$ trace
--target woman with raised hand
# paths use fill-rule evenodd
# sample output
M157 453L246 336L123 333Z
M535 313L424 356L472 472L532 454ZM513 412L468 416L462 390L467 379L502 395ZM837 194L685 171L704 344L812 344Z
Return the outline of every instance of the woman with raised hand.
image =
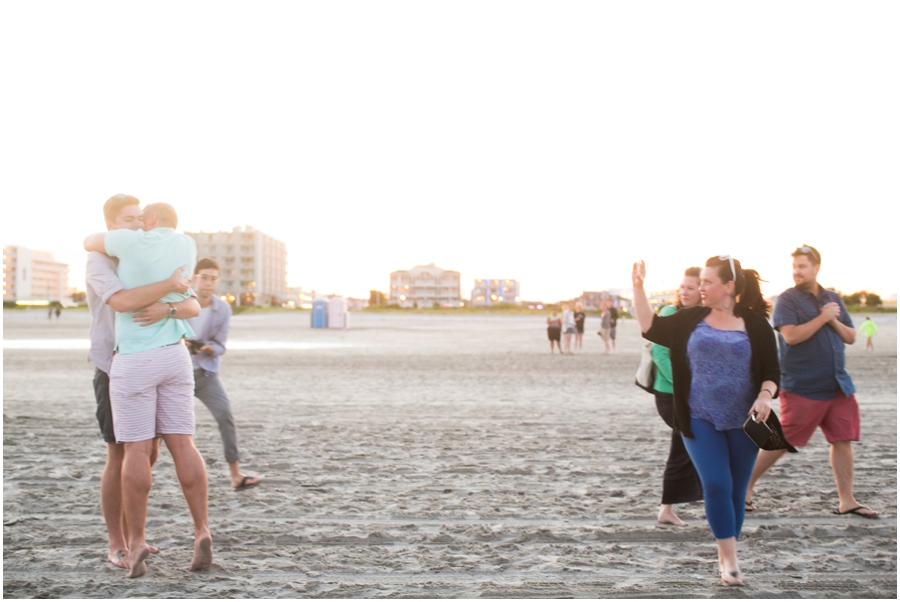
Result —
M687 524L674 513L673 505L703 500L701 481L684 446L681 434L675 427L671 361L668 348L654 343L651 347L651 355L656 368L656 375L653 388L659 415L672 430L670 448L664 471L661 503L657 519L659 523L683 526ZM677 294L675 305L667 305L660 309L659 316L669 316L685 308L699 306L701 302L699 287L701 268L691 267L686 270Z
M700 288L702 307L687 308L667 317L656 316L650 307L644 287L644 262L633 265L634 309L645 339L669 348L671 358L675 428L682 433L684 444L701 479L708 523L717 542L720 577L724 585L743 585L743 580L738 561L737 544L744 518L744 498L759 449L740 428L748 415L757 421L764 421L770 413L772 399L777 393L780 369L774 332L768 322L768 303L762 298L757 271L741 268L740 262L728 256L710 257L701 273Z

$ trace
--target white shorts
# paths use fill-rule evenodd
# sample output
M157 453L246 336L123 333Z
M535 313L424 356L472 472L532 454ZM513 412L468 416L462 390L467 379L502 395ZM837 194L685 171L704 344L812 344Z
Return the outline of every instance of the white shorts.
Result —
M119 443L144 441L166 434L184 434L193 435L195 430L193 367L188 348L180 343L133 354L116 354L111 365L109 390L116 439Z

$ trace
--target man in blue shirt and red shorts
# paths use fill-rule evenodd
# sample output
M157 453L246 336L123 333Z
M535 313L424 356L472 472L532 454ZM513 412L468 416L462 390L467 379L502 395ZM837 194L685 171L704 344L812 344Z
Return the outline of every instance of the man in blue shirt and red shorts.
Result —
M804 244L793 252L793 276L796 286L787 290L778 298L773 315L773 324L779 335L782 375L780 399L781 414L780 418L786 439L794 446L802 447L806 445L817 427L821 428L830 446L830 458L839 497L839 506L833 514L854 514L871 520L879 515L857 502L853 493L854 458L851 442L860 440L860 416L853 383L845 367L845 345L855 343L856 333L849 315L839 295L820 286L816 280L821 264L821 256L817 249ZM753 487L758 480L787 450L770 451L760 450L747 492L746 511L758 509L752 502Z

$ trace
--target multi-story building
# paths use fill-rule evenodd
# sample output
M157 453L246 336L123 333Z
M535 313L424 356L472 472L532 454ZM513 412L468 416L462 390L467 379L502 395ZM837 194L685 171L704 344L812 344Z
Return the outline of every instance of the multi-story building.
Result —
M20 246L8 246L3 248L3 301L61 301L68 295L68 265L56 261L50 253L30 249Z
M678 292L676 288L672 290L651 292L647 299L654 310L657 310L661 307L669 304L674 305L677 303L677 296Z
M610 290L596 292L588 291L583 291L582 295L574 300L581 302L585 310L600 310L602 302L608 300L612 300L614 307L621 311L632 314L632 302L629 296L631 290L621 289L608 289Z
M503 303L515 303L519 302L519 281L511 279L476 279L471 294L471 305L476 306L488 306Z
M575 300L581 302L585 310L593 311L600 309L602 302L609 298L609 294L604 291L600 292L596 291L583 291L582 295Z
M237 227L232 230L209 233L202 232L184 232L196 241L198 249L198 258L210 257L220 265L220 281L217 291L225 300L235 305L278 306L287 301L286 271L287 257L285 243L248 226L243 228Z
M390 276L390 286L389 303L396 304L406 308L417 307L431 308L436 304L443 307L457 307L461 304L460 285L460 273L456 271L445 270L431 263L427 265L419 265L411 269L392 272Z

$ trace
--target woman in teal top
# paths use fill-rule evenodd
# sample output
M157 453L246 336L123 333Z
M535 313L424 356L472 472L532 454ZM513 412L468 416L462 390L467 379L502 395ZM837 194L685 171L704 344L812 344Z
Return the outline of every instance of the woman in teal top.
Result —
M703 500L703 494L700 479L686 450L681 435L674 427L674 408L671 364L668 348L652 343L651 353L656 369L654 388L658 413L672 430L670 449L663 476L662 500L657 519L659 523L683 526L687 524L674 513L672 505ZM699 278L701 269L697 267L691 267L686 270L677 295L677 306L668 305L660 309L659 316L667 316L675 313L678 309L700 305Z

